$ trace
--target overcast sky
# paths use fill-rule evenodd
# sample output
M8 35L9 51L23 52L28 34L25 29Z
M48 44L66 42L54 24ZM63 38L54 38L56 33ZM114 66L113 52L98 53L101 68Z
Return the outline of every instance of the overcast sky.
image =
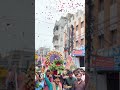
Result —
M84 9L84 2L86 1L82 0L35 0L35 49L37 49L44 46L45 47L50 47L52 50L53 46L52 42L53 34L53 30L55 23L55 21L60 19L61 16L65 16L68 13L73 13L79 9Z

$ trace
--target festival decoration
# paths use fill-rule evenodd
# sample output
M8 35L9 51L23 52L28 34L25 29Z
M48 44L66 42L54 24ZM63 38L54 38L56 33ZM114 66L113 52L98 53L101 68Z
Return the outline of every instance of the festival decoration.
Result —
M67 58L65 68L67 69L71 69L71 67L75 65L71 56L69 55Z
M45 65L47 68L50 64L50 62L48 61L47 62L46 60Z
M45 63L46 66L51 70L54 75L58 75L57 74L62 72L64 69L64 61L61 53L56 51L52 51L50 52L49 52L46 58L47 60Z
M60 52L54 51L52 51L48 53L47 57L46 58L48 62L49 60L51 64L54 60L63 60L62 54Z
M54 60L54 61L49 67L50 70L53 71L53 74L56 75L59 73L60 74L64 69L64 65L63 67L64 61L62 60Z

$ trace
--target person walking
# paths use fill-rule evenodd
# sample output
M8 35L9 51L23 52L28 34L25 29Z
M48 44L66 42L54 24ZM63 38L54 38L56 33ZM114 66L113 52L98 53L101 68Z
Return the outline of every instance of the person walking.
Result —
M72 90L85 90L85 83L82 79L81 76L82 78L82 73L76 73L75 75L77 79L73 84L73 86Z
M64 85L64 89L68 90L72 90L73 86L73 84L76 80L75 76L74 78L73 76L73 72L71 71L69 71L68 74L69 77L65 80Z
M46 78L44 78L46 83L48 87L48 90L62 90L62 86L60 80L60 78L56 76L55 75L54 80L55 81L51 82L50 81L46 75L44 77Z
M53 78L51 74L51 71L49 70L46 71L46 77L50 80L48 81L53 82ZM48 90L48 86L46 82L44 84L44 89L42 90Z
M16 89L15 80L15 72L12 67L9 71L6 81L6 86L7 90L15 90Z
M55 77L54 80L55 81L51 84L53 85L53 90L62 90L62 85L59 77Z
M42 77L39 77L39 74L36 73L35 78L35 83L36 85L35 90L43 90L44 86L44 81Z

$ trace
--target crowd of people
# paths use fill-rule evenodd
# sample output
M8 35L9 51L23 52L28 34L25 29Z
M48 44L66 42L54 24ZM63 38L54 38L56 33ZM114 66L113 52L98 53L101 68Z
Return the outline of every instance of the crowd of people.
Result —
M69 70L64 70L62 74L60 74L54 75L53 72L52 74L50 70L46 70L44 74L43 74L40 72L36 72L35 77L35 85L36 85L35 89L38 90L85 90L86 85L85 84L85 72L82 68L78 68L73 71Z

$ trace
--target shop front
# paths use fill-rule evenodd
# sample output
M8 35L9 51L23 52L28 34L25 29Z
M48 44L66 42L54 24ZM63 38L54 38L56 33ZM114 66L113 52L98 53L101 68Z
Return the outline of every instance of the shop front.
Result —
M120 47L114 47L112 48L100 50L97 51L97 55L93 56L92 55L91 64L91 68L94 68L94 72L96 73L96 79L97 81L96 80L97 86L97 90L101 90L99 89L101 86L105 86L101 89L104 90L119 90L120 78L119 80L120 75L119 70L120 72Z
M77 67L85 67L85 49L80 49L82 50L73 50L72 54L73 60Z

